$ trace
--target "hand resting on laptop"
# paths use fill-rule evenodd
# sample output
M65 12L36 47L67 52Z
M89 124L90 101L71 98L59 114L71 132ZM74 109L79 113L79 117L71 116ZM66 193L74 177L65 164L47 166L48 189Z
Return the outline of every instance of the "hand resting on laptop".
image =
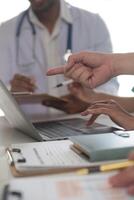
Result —
M70 95L63 96L59 99L64 100L66 100L66 102L55 101L54 99L48 99L48 101L44 100L43 102L42 100L42 104L46 106L55 108L63 111L69 114L72 114L79 113L85 110L89 105L89 104L84 102L81 100L77 98L72 95L68 94Z

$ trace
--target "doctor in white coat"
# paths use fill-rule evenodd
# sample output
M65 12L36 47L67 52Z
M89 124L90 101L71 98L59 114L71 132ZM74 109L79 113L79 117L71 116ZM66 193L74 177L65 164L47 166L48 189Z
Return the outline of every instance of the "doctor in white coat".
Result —
M63 95L67 93L67 89L64 87L55 90L54 86L63 81L65 77L59 76L47 78L46 73L49 67L58 66L65 63L65 54L72 52L79 52L84 50L108 52L112 52L112 47L109 33L105 24L98 14L94 14L72 6L68 4L63 0L30 0L30 8L20 14L16 17L2 24L0 28L0 79L13 91L23 91L44 92L58 96ZM97 90L108 93L117 94L118 88L118 83L115 77L112 80L97 88ZM29 114L39 113L44 113L47 108L40 105L31 105L23 105L23 109Z

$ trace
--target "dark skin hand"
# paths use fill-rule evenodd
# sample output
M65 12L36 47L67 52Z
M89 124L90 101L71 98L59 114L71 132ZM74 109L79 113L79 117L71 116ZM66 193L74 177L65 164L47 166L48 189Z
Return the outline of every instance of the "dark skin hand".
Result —
M51 101L51 99L47 101L46 100L42 102L43 105L55 108L63 111L69 114L73 114L82 112L83 111L87 108L89 104L88 104L84 102L83 102L72 95L71 94L64 96L60 97L61 100L66 100L66 102L59 101L55 101L52 99Z
M34 92L36 88L35 81L31 78L30 77L18 74L15 74L13 78L10 82L11 86L11 92L27 92L25 91L30 92Z

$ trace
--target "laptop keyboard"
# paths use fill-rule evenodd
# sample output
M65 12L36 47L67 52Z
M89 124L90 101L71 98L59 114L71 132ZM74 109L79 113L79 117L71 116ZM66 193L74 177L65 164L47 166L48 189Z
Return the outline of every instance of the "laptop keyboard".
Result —
M35 128L42 134L45 136L46 136L49 138L67 138L70 136L78 135L83 134L91 134L103 132L108 132L110 128L100 124L94 123L92 126L88 127L86 125L86 120L78 118L77 119L75 118L76 119L71 119L47 122L44 122L34 123Z
M54 126L52 125L51 127L47 126L45 126L45 131L44 128L40 128L40 126L38 129L40 132L42 134L48 137L48 138L52 138L63 137L65 138L65 136L67 137L75 135L80 135L80 131L78 134L78 131L72 130L69 128L58 125L55 124Z

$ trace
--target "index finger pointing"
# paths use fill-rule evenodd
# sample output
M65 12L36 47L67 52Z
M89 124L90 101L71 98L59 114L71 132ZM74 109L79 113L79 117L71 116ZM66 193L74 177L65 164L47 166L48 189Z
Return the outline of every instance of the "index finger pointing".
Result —
M51 68L52 69L48 69L47 74L49 76L59 74L64 74L65 68L64 64L63 66Z

